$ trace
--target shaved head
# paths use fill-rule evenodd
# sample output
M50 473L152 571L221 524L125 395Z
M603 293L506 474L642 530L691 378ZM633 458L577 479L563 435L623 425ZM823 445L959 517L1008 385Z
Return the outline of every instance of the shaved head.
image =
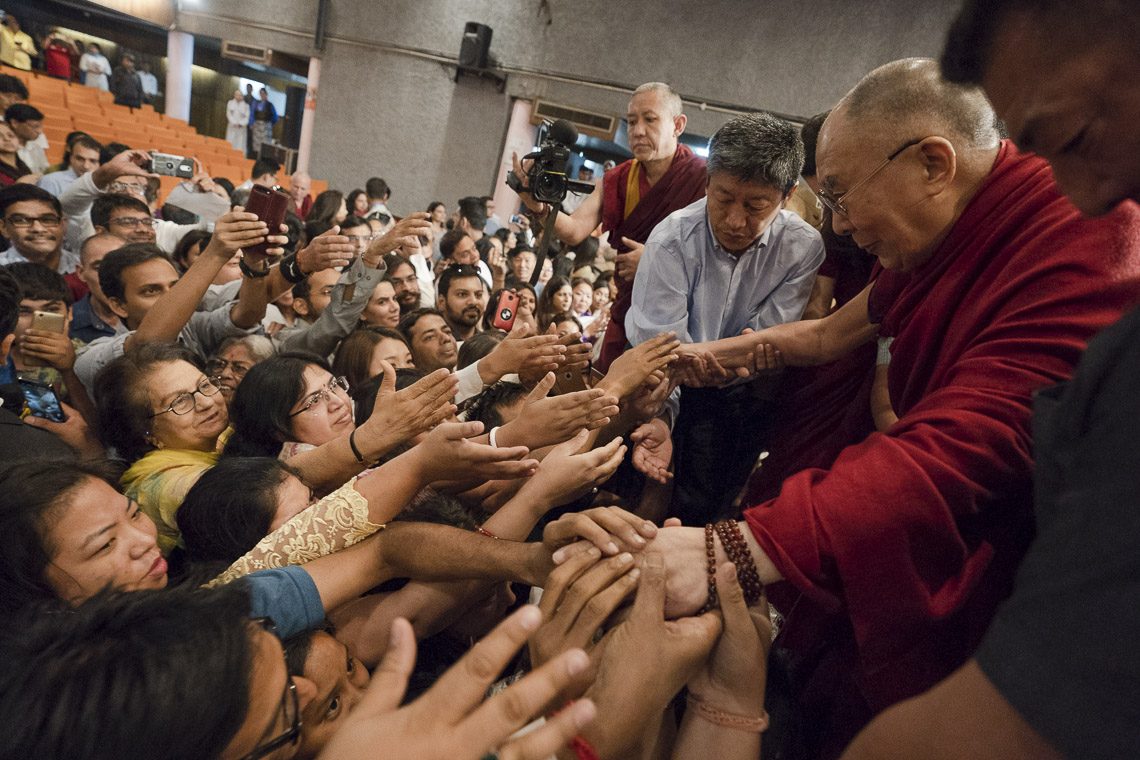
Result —
M675 117L681 115L683 111L683 106L681 97L670 85L660 82L650 82L640 86L634 91L633 95L635 96L646 93L656 93L660 97L662 104L667 108L669 117Z
M894 61L876 69L863 78L840 102L835 110L843 110L847 124L863 135L875 135L877 140L887 144L932 134L944 136L960 148L995 148L1000 140L996 117L982 90L976 87L951 84L942 78L938 64L932 59L912 58Z

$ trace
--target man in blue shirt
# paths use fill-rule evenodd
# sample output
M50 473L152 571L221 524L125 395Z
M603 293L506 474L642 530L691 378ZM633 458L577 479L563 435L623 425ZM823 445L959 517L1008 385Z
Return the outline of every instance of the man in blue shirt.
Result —
M99 165L99 159L102 146L95 140L87 136L80 136L74 142L66 153L64 162L67 168L63 170L44 175L38 182L39 187L49 192L58 198L77 179L87 173L95 170Z
M804 147L795 127L765 113L735 118L719 129L710 142L706 196L669 216L650 235L634 282L632 304L624 324L631 343L636 345L666 330L674 332L683 343L713 340L800 319L825 252L818 232L793 214L782 209L795 188L804 160ZM688 524L703 524L726 513L764 447L763 422L773 402L774 383L763 379L716 388L688 388L671 396L663 415L636 431L634 440L659 452L667 450L670 423L676 443L675 478L672 513Z

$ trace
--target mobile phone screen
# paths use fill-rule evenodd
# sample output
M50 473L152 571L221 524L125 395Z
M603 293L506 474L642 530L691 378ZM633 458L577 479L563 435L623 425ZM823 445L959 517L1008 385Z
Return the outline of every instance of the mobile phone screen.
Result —
M20 379L19 384L23 393L28 410L31 415L57 422L65 421L66 417L59 399L51 387L43 384Z

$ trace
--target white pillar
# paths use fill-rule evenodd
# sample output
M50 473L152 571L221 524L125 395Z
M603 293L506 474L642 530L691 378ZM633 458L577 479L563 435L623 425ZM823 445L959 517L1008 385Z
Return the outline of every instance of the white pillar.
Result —
M166 115L185 121L189 121L190 109L194 39L190 33L171 30L168 35L165 111Z
M310 164L312 141L320 73L320 58L311 57L309 63L306 94L303 111L296 166L296 170L308 172Z
M516 210L520 202L518 195L505 184L506 175L512 168L512 153L516 153L521 157L533 149L537 135L537 128L530 121L534 103L528 100L514 99L499 168L495 180L493 194L497 215L505 223Z

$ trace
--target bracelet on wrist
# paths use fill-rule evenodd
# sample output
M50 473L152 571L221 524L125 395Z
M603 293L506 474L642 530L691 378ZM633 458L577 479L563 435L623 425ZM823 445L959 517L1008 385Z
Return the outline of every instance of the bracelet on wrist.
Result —
M350 434L348 440L350 448L358 463L365 464L366 462L364 457L357 446L355 440L356 428Z
M716 523L714 527L728 558L735 565L739 582L744 595L745 602L750 606L758 602L764 594L764 586L761 581L754 561L736 520L723 520Z
M293 284L297 284L305 280L307 276L301 270L297 262L295 253L287 255L280 263L280 271L283 277L289 282Z
M499 429L499 426L495 426L490 430L489 435L489 445L494 448L498 448L497 439L497 433Z
M715 547L715 531L713 523L707 523L705 527L705 536L708 582L708 599L699 614L704 614L718 607L718 599L716 581L716 573L717 567Z
M246 262L243 255L239 260L238 265L242 275L248 278L255 279L263 278L269 275L270 269L267 262L264 269L260 270L252 269Z
M690 692L687 697L687 702L695 711L698 716L715 725L755 733L762 733L769 727L769 717L766 711L762 709L759 716L749 716L736 714L721 710L709 704Z

